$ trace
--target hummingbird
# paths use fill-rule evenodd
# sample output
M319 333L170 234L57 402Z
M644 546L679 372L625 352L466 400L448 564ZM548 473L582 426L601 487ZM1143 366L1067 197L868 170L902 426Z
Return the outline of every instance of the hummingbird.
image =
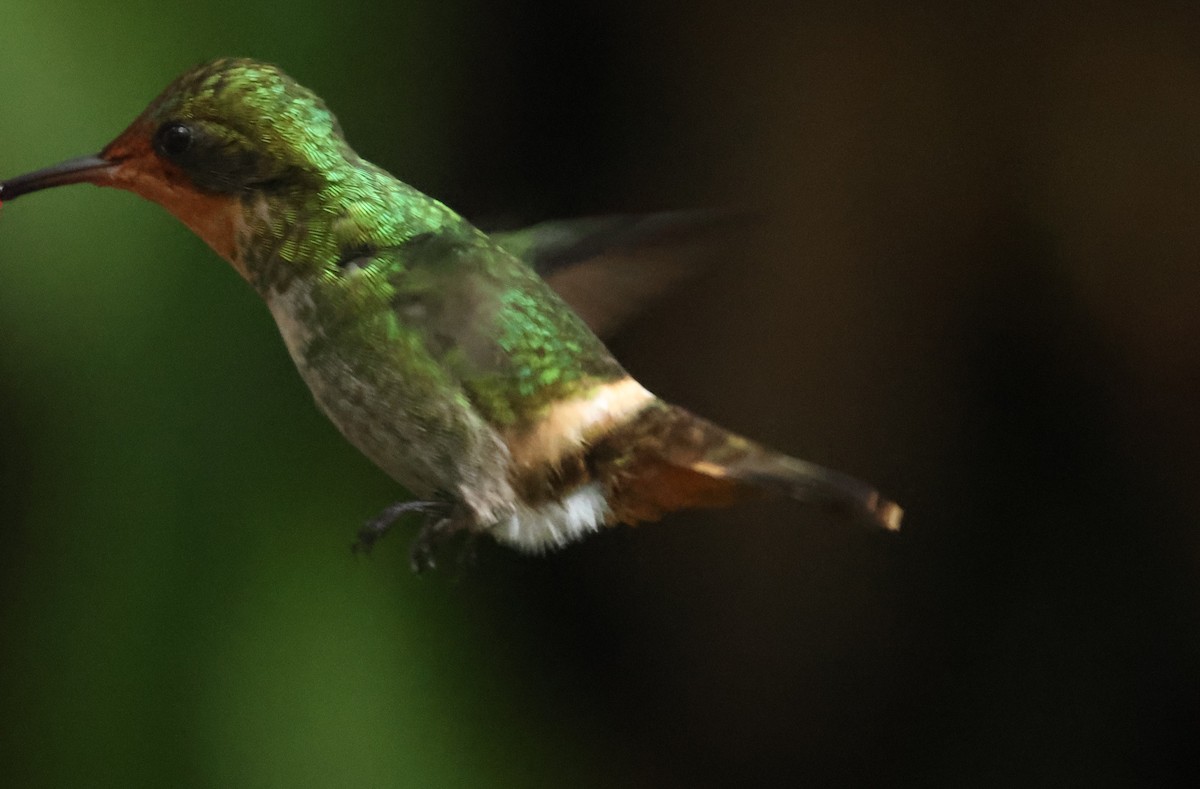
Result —
M98 153L0 182L0 203L49 187L85 183L129 190L165 208L225 259L262 298L316 403L348 441L416 498L393 503L359 530L356 548L367 549L406 514L416 513L423 523L410 555L416 571L434 566L437 547L453 534L483 534L530 554L560 547L608 526L656 521L674 510L723 506L772 493L816 504L892 531L899 528L902 509L854 477L776 452L656 397L625 371L596 334L613 315L602 310L585 321L551 285L555 272L573 261L671 231L693 220L681 214L551 223L509 234L486 234L457 213L357 155L324 101L273 65L247 59L221 57L178 76L124 131ZM575 306L586 315L586 299L574 296Z

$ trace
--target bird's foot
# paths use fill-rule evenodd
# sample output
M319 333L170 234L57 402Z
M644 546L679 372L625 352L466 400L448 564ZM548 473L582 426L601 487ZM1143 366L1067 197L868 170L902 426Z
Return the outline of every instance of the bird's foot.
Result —
M437 568L437 557L447 543L457 535L467 531L465 521L448 516L440 518L428 518L415 539L410 550L410 564L414 573L420 574ZM460 556L460 567L470 562L474 556L474 544L471 540Z
M423 537L433 526L449 519L451 505L442 501L404 501L392 504L360 528L356 540L352 545L352 551L357 554L365 554L370 552L376 542L387 533L400 518L411 513L418 513L424 516L425 522L420 533ZM422 537L418 537L418 543L422 542Z

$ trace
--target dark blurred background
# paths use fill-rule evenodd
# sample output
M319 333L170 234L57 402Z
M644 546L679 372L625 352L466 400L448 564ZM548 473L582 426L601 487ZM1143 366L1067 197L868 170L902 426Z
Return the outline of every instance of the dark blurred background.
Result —
M1197 778L1200 501L1200 13L1186 3L1094 4L1077 14L1040 3L887 5L619 2L603 4L321 1L180 3L2 3L0 7L0 177L99 149L181 70L218 54L274 60L329 101L360 153L475 219L510 225L576 215L717 205L755 208L764 218L720 268L672 294L612 343L617 356L653 391L781 449L870 479L908 508L901 535L868 533L788 502L763 503L609 532L541 560L484 545L473 567L415 579L407 569L408 532L388 539L365 561L347 549L358 524L402 493L317 414L260 302L226 265L160 209L127 194L76 186L5 206L0 221L0 777L9 786L719 786L723 785L1154 786Z

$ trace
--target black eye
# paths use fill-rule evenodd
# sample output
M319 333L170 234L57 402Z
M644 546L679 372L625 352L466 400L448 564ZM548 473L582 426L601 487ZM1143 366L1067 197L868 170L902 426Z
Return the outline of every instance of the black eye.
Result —
M192 130L189 126L176 122L168 122L159 129L155 137L155 147L162 154L169 157L177 156L187 151L191 145L193 140Z

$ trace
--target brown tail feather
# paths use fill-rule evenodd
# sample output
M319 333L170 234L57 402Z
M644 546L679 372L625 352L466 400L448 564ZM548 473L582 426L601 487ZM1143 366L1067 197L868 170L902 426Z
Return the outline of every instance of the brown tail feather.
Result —
M611 490L610 501L617 519L628 524L657 520L673 510L727 506L740 500L775 494L823 506L892 530L898 530L903 510L866 484L845 474L774 452L677 407L658 400L598 442L590 455L597 478L607 480Z

